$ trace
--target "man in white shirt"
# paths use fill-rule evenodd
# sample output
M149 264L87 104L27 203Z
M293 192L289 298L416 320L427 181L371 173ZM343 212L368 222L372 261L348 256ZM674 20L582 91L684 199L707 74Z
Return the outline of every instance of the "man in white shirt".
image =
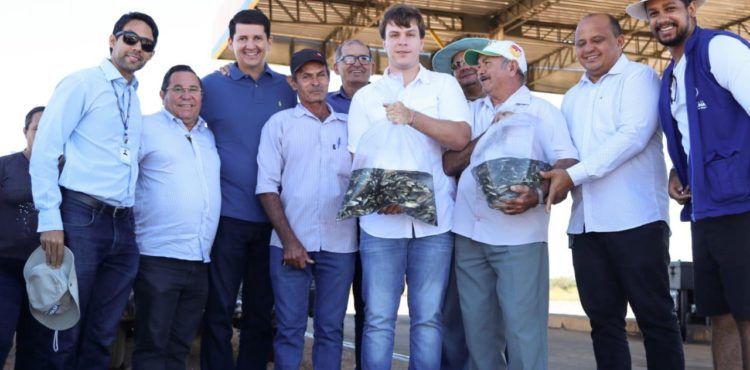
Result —
M449 278L442 309L443 321L443 339L441 365L441 370L461 370L467 368L469 356L461 313L455 273L455 252L451 261ZM485 38L463 37L453 41L435 53L432 60L432 66L435 71L454 76L461 87L467 102L471 102L484 96L477 72L477 67L464 62L465 51L469 49L481 49L490 41Z
M711 317L714 369L750 369L750 282L746 274L750 266L750 153L750 84L750 43L736 34L721 30L701 29L696 22L697 10L706 0L642 1L629 5L626 10L633 17L648 22L655 39L669 49L673 61L663 73L659 106L660 118L673 166L669 178L669 196L683 206L681 221L691 221L696 308L699 315Z
M565 169L576 162L577 155L561 112L545 100L532 96L524 84L527 65L523 49L514 42L494 40L481 50L468 49L463 56L467 64L477 66L479 79L487 96L470 104L473 114L472 141L461 151L445 153L444 160L446 168L461 169L468 168L459 179L454 216L453 230L456 234L456 267L457 283L470 357L470 369L547 369L548 270L547 231L549 216L539 204L543 201L543 189L520 185L510 187L519 197L504 203L496 209L491 208L470 171L477 163L469 163L476 144L491 124L503 125L497 118L502 112L525 113L535 117L532 142L526 144L538 148L530 153L533 158Z
M368 143L360 140L366 131L379 129L385 125L408 125L417 132L421 146L415 149L425 153L430 162L437 215L437 227L403 214L397 205L386 206L377 214L360 217L361 236L360 253L363 269L363 294L367 303L362 358L364 369L390 369L395 323L405 275L409 282L408 297L411 326L410 366L419 369L439 369L441 353L441 306L448 276L450 260L453 248L453 236L450 232L455 184L442 170L441 160L443 148L460 149L468 142L470 132L468 107L458 84L453 77L429 71L420 65L419 56L424 44L425 28L423 17L415 7L399 4L388 8L380 22L380 34L390 62L383 78L360 89L354 97L349 112L349 151L355 155ZM377 154L387 155L384 149Z
M668 200L666 191L666 173L657 114L658 76L651 67L628 60L622 53L624 38L617 20L610 15L595 14L584 17L578 25L575 36L575 49L579 61L586 71L579 82L566 93L562 107L574 143L579 151L580 162L566 170L553 170L542 175L551 179L550 196L572 190L573 204L568 232L580 299L591 324L593 345L598 369L631 369L631 362L625 329L625 316L629 302L643 334L648 369L684 369L684 359L680 333L669 290L668 270L669 252Z
M307 325L308 292L314 279L316 290L314 321L313 368L340 370L343 338L343 322L354 272L357 247L355 219L336 221L336 214L346 192L351 168L351 155L346 149L347 141L346 114L335 112L326 101L329 73L325 58L318 50L302 49L291 57L289 83L299 96L300 102L297 106L274 114L262 129L258 158L258 173L256 193L274 228L270 244L270 273L275 303L277 330L274 340L274 367L280 370L296 370L300 368L304 346L304 335Z
M202 84L194 71L187 65L175 65L165 74L160 93L164 106L162 111L145 117L138 156L140 169L136 186L136 196L134 208L136 241L140 251L139 270L134 283L136 309L133 366L139 369L185 369L192 342L198 330L208 295L208 266L212 246L218 225L221 202L220 177L220 163L213 134L199 114L202 100Z

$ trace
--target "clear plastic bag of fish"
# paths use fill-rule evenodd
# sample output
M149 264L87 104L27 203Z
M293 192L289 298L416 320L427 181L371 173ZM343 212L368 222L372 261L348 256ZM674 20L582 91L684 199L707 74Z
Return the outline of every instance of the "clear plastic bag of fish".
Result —
M505 118L489 127L483 136L477 143L470 159L471 167L471 173L485 197L490 208L497 208L504 201L516 198L519 194L509 189L514 185L526 185L532 188L537 188L541 185L542 179L538 172L552 169L548 163L534 158L534 153L543 153L542 146L535 131L539 124L539 119L528 114L516 113Z
M352 172L343 203L337 215L337 220L363 216L374 213L386 206L393 204L399 205L405 214L428 224L437 225L437 216L431 163L424 147L424 143L412 127L384 122L368 130L361 138L353 161Z

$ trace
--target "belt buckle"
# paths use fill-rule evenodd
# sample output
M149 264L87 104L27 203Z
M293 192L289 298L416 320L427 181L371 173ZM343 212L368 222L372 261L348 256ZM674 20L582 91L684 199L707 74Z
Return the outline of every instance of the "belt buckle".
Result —
M128 208L126 207L113 207L112 217L115 218L116 218L122 215L126 212Z

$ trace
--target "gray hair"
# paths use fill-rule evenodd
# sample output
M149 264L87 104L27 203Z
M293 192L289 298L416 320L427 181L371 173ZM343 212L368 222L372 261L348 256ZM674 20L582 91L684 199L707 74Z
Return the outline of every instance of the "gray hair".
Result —
M372 53L370 49L366 44L361 41L357 39L350 39L340 43L336 49L334 60L334 62L338 62L341 57L343 56L342 54L342 50L345 46L352 45L358 45L362 46L368 50L368 54L372 59Z

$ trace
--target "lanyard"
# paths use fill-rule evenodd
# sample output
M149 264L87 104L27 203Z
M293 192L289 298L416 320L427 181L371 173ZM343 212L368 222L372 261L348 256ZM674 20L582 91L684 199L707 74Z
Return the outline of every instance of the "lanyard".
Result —
M123 144L127 146L128 140L128 124L132 99L132 92L126 85L125 89L127 90L128 94L127 110L124 112L121 106L120 102L120 98L117 93L114 81L110 81L116 98L117 104L118 109L120 116L124 129ZM125 92L123 92L123 100L125 96Z

